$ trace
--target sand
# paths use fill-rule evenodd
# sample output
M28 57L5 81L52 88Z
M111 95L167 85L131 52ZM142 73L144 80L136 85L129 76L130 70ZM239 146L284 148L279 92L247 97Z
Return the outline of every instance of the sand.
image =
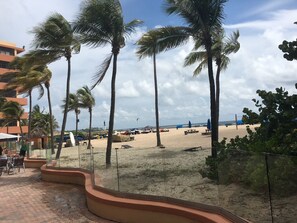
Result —
M201 135L205 131L205 127L191 128L200 132L184 135L187 128L175 129L171 129L167 132L161 132L161 141L165 148L160 148L156 147L156 134L152 133L135 135L133 141L117 143L113 143L113 146L111 158L112 164L111 168L106 169L105 162L105 152L107 139L102 139L92 140L93 150L87 150L85 146L68 148L63 148L59 165L64 166L75 167L79 166L86 169L94 169L95 177L95 181L97 185L124 192L136 193L170 197L212 205L223 207L229 211L253 222L271 222L269 201L267 195L251 191L234 184L228 185L219 185L207 178L203 178L199 171L205 168L205 158L211 154L210 145L210 136ZM288 198L274 201L274 212L279 214L279 219L286 220L286 222L294 222L295 217L287 213L295 213L297 209L295 205L296 196ZM241 137L247 134L246 130L246 126L228 126L220 126L219 131L221 140L225 137L228 139L233 138L238 135ZM197 151L188 152L184 150L195 147L200 147ZM90 156L93 151L94 159L94 163ZM128 145L129 149L124 149L122 145ZM80 153L80 160L76 159ZM252 129L257 126L251 126Z
M191 128L169 129L169 132L160 132L161 140L162 144L166 147L177 147L181 148L194 147L200 146L204 148L210 148L210 136L205 136L200 133L205 132L206 128L204 127L194 127L196 128ZM156 146L156 133L149 133L147 134L139 134L133 135L135 138L135 140L127 142L119 143L113 143L113 148L119 148L123 145L129 145L135 148L151 148ZM234 138L237 134L241 137L247 134L245 125L240 125L237 130L235 125L226 127L224 126L219 126L220 138L221 141L224 137L229 138ZM96 148L105 148L107 144L107 139L101 139L99 140L92 140L92 145ZM197 133L193 133L186 135L183 132L187 130L195 130L200 131ZM252 130L255 126L251 126Z

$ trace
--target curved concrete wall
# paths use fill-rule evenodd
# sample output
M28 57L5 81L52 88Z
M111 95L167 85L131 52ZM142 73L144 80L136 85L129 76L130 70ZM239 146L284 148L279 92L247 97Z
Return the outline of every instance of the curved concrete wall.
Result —
M28 168L40 168L44 165L46 164L46 160L44 159L30 159L32 158L28 159L26 157L24 161L25 163L25 167Z
M94 184L93 175L84 170L65 168L63 169L59 168L47 167L44 164L41 168L42 178L43 180L52 182L67 183L82 185L85 187L88 209L97 216L123 223L205 223L246 223L248 222L221 208L207 205L188 202L175 199L151 196L144 195L126 194L109 190L104 188L99 187Z

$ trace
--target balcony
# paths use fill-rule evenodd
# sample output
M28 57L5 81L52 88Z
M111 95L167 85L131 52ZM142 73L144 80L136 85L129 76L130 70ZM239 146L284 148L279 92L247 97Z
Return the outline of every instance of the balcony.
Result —
M10 69L5 68L0 68L0 75L5 73L11 70L8 70Z
M7 83L1 82L0 83L0 90L4 90L6 87Z
M0 61L12 62L11 61L16 57L14 56L8 55L0 54Z
M0 133L16 134L21 134L20 127L18 126L8 126L6 127L0 127ZM28 133L28 126L22 126L22 129L23 133Z
M29 113L28 112L24 112L24 113L21 118L22 120L30 118L29 117ZM3 113L0 112L0 119L4 119Z
M27 98L13 98L7 97L9 98L5 98L9 101L14 101L19 103L20 105L25 106L27 105Z

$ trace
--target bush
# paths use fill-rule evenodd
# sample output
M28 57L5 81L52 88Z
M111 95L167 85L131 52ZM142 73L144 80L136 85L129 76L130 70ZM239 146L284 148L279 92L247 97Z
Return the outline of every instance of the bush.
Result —
M257 92L263 102L253 99L258 110L258 114L246 108L242 111L245 113L243 119L247 123L254 123L259 122L261 125L252 132L247 126L247 136L240 138L238 136L228 142L224 139L217 145L218 151L218 155L216 159L209 157L206 158L206 169L202 171L203 175L216 180L223 184L240 183L256 191L267 192L268 186L267 167L269 175L270 185L276 195L285 196L297 191L297 171L296 173L297 162L297 95L289 95L288 92L281 88L277 88L275 93L257 90Z

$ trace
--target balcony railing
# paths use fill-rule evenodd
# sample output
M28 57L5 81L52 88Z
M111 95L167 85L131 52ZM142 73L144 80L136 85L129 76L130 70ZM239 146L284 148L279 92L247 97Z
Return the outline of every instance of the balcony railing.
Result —
M21 134L20 127L18 126L9 126L5 127L0 127L0 131L1 133L16 134ZM22 130L24 134L27 133L28 133L28 126L22 126Z

